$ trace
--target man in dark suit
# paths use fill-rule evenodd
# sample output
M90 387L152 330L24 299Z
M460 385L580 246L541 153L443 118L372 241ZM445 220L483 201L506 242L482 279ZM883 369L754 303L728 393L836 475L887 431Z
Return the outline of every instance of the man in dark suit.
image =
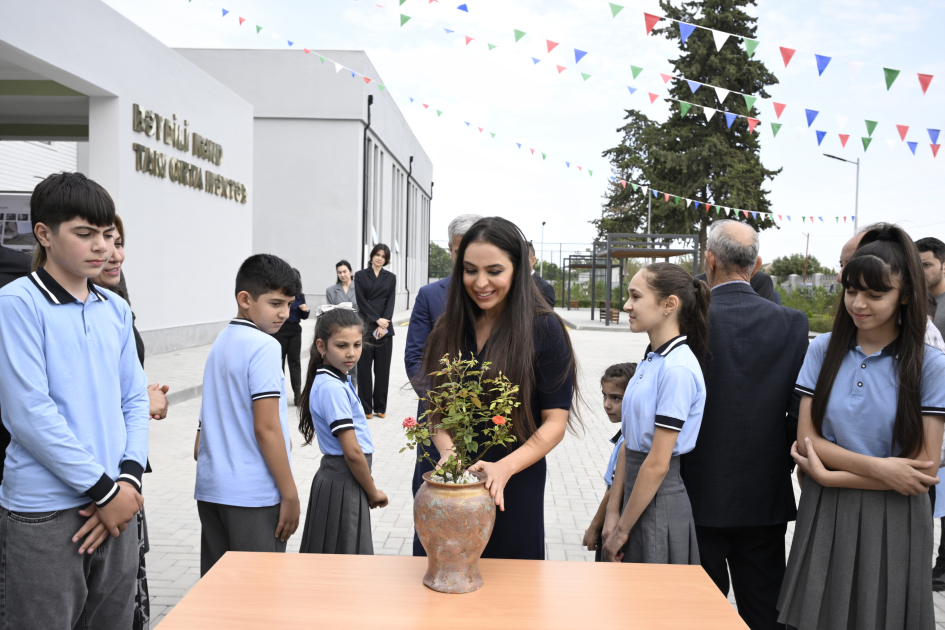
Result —
M21 277L28 275L31 270L31 259L29 255L15 250L0 246L0 288ZM3 462L5 458L5 451L11 440L10 434L2 424L0 424L0 483L2 483L3 471Z
M751 277L749 283L752 289L760 296L779 305L781 304L780 294L774 288L774 284L771 276L761 271L757 271ZM698 279L708 283L707 274L703 273L695 277Z
M405 366L407 375L411 380L419 373L425 343L437 319L445 309L448 290L451 279L451 275L436 282L425 285L418 291L410 317L407 333L405 353ZM483 217L473 214L464 214L453 219L448 228L448 247L451 260L455 263L455 257L463 237L470 228ZM423 482L419 462L415 466L412 488L414 496ZM415 533L414 538L414 556L426 555ZM426 449L434 460L439 460L439 454L433 446ZM414 384L415 393L422 397L427 392ZM422 415L424 408L422 401L418 406L417 419ZM418 458L421 453L418 445Z
M682 475L691 501L702 566L724 594L728 595L730 575L740 616L752 630L785 627L777 623L777 601L785 570L785 526L797 516L791 474L793 463L789 450L796 437L798 400L792 392L808 347L808 322L805 313L777 305L759 296L748 282L760 265L758 236L749 225L735 221L718 221L711 227L705 255L708 283L713 290L708 315L709 358L705 371L707 399L696 448L682 458Z
M533 243L528 241L529 255L529 260L531 268L531 275L546 301L552 309L555 307L556 299L555 290L552 284L547 281L539 275L535 273L534 268L537 263L537 259Z

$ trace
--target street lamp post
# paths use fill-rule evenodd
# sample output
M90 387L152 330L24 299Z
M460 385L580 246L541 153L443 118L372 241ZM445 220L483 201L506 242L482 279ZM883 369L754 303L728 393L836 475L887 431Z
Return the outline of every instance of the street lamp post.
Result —
M859 173L860 160L858 157L855 162L829 154L822 154L825 156L837 160L857 165L856 166L856 185L855 200L854 229L854 234L858 233L858 221L859 217L858 208Z
M544 237L544 227L546 223L545 221L542 222L541 250L540 257L543 253ZM543 278L543 258L541 258L539 275Z

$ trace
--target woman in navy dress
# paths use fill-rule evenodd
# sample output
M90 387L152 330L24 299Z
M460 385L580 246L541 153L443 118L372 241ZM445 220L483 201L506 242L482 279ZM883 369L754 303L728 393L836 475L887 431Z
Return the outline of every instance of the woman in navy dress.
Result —
M530 276L527 244L520 230L512 223L496 216L477 221L463 238L458 250L452 277L463 281L450 283L445 311L436 323L425 345L421 376L434 372L443 355L470 357L491 362L490 374L502 373L519 387L519 405L510 418L516 440L510 449L494 447L471 470L486 473L486 485L498 507L494 531L481 557L544 560L544 492L547 467L545 456L562 440L570 422L581 421L570 412L573 397L577 394L576 365L569 337L560 318L551 311ZM449 455L452 446L448 434L436 434L433 441L444 461ZM429 390L439 384L434 377L419 377L431 379L418 385Z

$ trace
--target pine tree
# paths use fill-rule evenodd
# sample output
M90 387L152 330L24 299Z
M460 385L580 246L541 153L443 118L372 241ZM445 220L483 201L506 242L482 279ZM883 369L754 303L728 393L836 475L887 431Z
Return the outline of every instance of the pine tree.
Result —
M683 112L681 103L671 101L671 117L663 124L654 123L638 110L626 110L626 125L617 130L625 134L620 145L603 153L612 163L614 177L714 205L710 212L671 198L667 203L662 194L652 200L652 233L699 234L700 252L705 250L707 228L713 221L724 217L716 212L716 205L756 211L769 211L770 203L763 183L781 172L764 168L759 157L758 127L750 134L746 120L740 117L728 128L724 111L756 117L758 112L740 94L729 94L721 105L713 88L703 85L693 94L686 80L671 79L669 95L696 105ZM750 57L737 37L730 37L718 52L711 32L697 28L683 45L676 21L652 32L680 42L680 56L671 62L675 73L693 81L767 98L765 87L779 82L761 61ZM659 2L666 17L754 40L757 21L742 9L755 4L755 0L688 0L678 9L665 0ZM646 232L647 195L615 182L608 191L602 218L593 221L600 234ZM752 218L738 217L760 230L776 226L768 214ZM700 105L719 111L708 121Z

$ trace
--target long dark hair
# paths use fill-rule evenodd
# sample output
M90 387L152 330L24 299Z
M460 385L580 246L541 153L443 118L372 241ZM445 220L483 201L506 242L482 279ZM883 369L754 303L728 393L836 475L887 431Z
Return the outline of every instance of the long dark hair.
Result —
M345 266L348 268L349 272L353 273L351 265L347 260L342 259L335 265L336 269L336 284L341 284L341 282L337 275L337 271L338 267Z
M707 284L700 280L696 280L688 272L678 265L665 262L651 264L645 267L647 284L655 293L660 302L674 294L680 302L679 319L680 332L687 336L687 343L700 364L701 369L705 372L708 350L708 332L707 319L711 293Z
M913 457L924 447L924 428L921 411L921 381L924 357L924 337L927 324L928 297L926 283L918 249L905 231L893 224L879 223L866 232L854 254L843 270L842 283L845 290L852 287L858 291L886 292L892 290L898 281L900 300L906 300L899 308L900 331L894 350L898 365L898 398L893 438L901 447L903 456ZM812 403L811 416L813 425L820 436L828 403L839 368L857 333L857 328L849 312L841 305L835 318L825 357L816 384Z
M318 317L315 328L315 336L310 351L310 359L305 382L298 408L299 422L299 430L305 440L303 446L311 444L315 433L310 404L311 391L318 367L324 363L317 346L317 340L321 340L327 345L329 338L343 328L356 327L360 330L363 336L364 328L362 320L355 311L342 308L335 308L324 313Z
M431 389L442 383L436 378L427 375L439 369L439 361L446 354L455 359L467 348L468 332L474 330L476 321L483 311L468 294L463 281L465 251L471 243L490 243L504 252L513 264L513 275L503 311L493 326L488 343L478 360L491 362L490 375L501 373L520 388L518 396L519 405L512 414L513 430L520 446L538 429L531 408L531 399L536 387L534 330L536 319L550 315L563 334L568 346L568 363L561 382L548 385L554 390L570 377L573 381L574 401L581 402L577 374L577 366L571 342L562 321L548 306L531 276L526 239L516 225L500 217L489 217L478 220L464 235L457 251L451 281L449 285L444 313L438 318L425 344L422 363L415 384L422 389ZM568 423L573 429L573 422L581 423L578 405L572 405Z

